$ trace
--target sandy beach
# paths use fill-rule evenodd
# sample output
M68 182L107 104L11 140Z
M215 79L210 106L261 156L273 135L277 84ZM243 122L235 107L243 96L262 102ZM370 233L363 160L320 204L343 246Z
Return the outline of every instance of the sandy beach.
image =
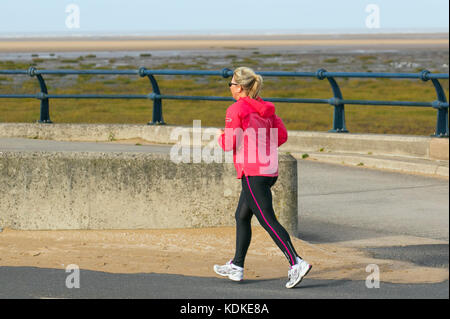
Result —
M420 48L424 49L435 48L448 49L449 42L448 34L371 34L367 35L290 35L268 36L207 36L171 37L91 37L85 38L81 37L61 38L9 38L0 39L0 52L44 52L48 51L55 52L82 51L80 52L108 51L177 50L188 50L197 49L201 50L234 49L258 49L269 48L314 49L328 47L337 47L353 49L358 48Z
M226 262L233 257L235 241L235 227L218 227L214 228L151 230L85 230L43 231L22 231L6 229L0 234L0 266L24 266L63 269L70 264L76 264L82 269L94 270L115 273L156 273L179 274L190 276L211 277L216 276L212 269L214 264ZM381 282L404 283L434 283L448 280L448 269L419 266L409 262L374 258L364 250L364 247L379 247L396 245L437 244L442 243L436 240L407 236L393 236L328 244L312 244L296 238L291 238L298 253L312 264L313 268L308 277L318 279L334 279L365 280L368 275L365 268L371 264L379 265ZM288 264L287 260L265 231L258 226L253 228L252 242L246 259L245 270L245 279L287 278Z

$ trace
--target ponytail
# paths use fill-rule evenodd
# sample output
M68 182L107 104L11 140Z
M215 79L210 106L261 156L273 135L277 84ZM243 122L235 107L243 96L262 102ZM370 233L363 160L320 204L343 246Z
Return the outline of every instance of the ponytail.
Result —
M236 82L243 87L243 88L247 93L247 95L253 99L255 99L258 97L263 85L263 80L262 76L255 73L251 68L245 67L240 67L235 70L233 75Z
M251 98L256 99L259 95L260 90L261 92L263 80L261 75L255 74L250 90L248 90L248 94Z

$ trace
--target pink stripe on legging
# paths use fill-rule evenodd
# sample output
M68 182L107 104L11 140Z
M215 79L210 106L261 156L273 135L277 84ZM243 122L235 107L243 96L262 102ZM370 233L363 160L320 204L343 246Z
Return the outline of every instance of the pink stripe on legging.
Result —
M249 181L247 176L245 175L249 189L254 200L257 206L260 211L263 218L266 223L270 228L276 236L284 246L290 257L292 261L292 265L296 264L295 263L293 258L287 247L283 241L281 239L276 232L270 225L267 221L258 203L257 202L255 197L250 187Z

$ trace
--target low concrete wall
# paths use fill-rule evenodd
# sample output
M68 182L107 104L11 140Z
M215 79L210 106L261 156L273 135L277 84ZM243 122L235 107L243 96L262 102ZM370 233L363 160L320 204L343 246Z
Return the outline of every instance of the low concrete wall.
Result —
M289 131L289 137L287 143L280 148L281 151L298 152L318 152L321 148L325 151L380 155L407 156L428 159L449 160L449 138L439 138L415 136L372 134L334 133L293 131ZM165 144L175 144L176 140L171 139L171 135L178 126L166 125L155 125L103 124L66 124L0 123L0 137L21 137L45 139L68 141L102 141L140 138L150 142ZM183 128L192 132L192 127L184 127Z
M448 159L448 139L414 136L391 135L369 134L360 134L309 132L289 131L289 141L281 150L294 152L297 151L309 151L316 152L321 149L325 152L329 151L334 152L353 153L364 154L401 156L422 158L429 159ZM437 145L431 152L430 148L434 140L440 140L441 144ZM447 146L445 154L445 142Z
M168 154L138 153L66 152L12 152L0 150L0 227L28 230L61 229L134 229L207 227L235 225L234 216L240 193L241 183L236 177L233 164L209 163L174 163ZM273 188L274 207L280 221L290 233L296 233L298 212L297 199L297 162L291 155L279 154L279 179Z

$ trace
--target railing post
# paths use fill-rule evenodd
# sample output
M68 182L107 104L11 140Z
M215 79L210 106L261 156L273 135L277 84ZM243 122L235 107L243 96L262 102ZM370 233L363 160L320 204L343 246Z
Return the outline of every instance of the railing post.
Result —
M30 67L27 72L30 77L36 76L37 80L38 79L41 91L38 96L39 97L37 98L41 100L40 115L40 120L39 118L38 123L52 123L49 116L49 100L47 96L48 92L45 82L41 74L36 73L36 68L32 67Z
M431 80L435 88L437 96L437 100L432 102L432 107L437 109L437 115L436 130L434 135L431 136L443 138L444 137L449 138L448 111L448 107L443 107L442 104L447 103L447 99L444 91L438 79L432 78ZM422 81L426 81L430 80L429 76L428 76L431 72L427 70L423 70L421 73L421 77Z
M150 95L149 93L149 98L153 100L153 114L152 121L147 123L149 125L162 125L166 124L163 119L162 110L162 99L158 97L160 94L160 90L156 80L152 74L147 74L146 72L146 68L142 66L139 70L139 74L142 78L143 77L147 76L152 86L153 91Z
M223 78L227 78L231 76L233 76L233 70L232 70L228 68L223 68L221 71L222 74L221 74Z
M323 80L326 77L332 89L334 97L329 100L329 104L334 106L333 123L333 128L328 132L343 133L348 133L348 130L346 128L345 115L345 111L344 104L341 102L343 99L342 93L337 83L333 77L329 77L324 74L327 72L325 69L320 69L316 72L316 76L319 80Z

